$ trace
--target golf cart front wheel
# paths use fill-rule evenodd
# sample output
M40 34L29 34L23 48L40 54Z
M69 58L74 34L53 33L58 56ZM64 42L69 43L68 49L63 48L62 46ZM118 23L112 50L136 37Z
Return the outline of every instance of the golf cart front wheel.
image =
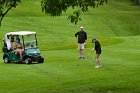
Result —
M3 61L4 59L4 63L11 63L11 62L8 57L4 57Z
M38 63L43 63L44 62L44 58L42 57L40 57Z
M25 60L25 64L31 64L32 62L31 58L26 58Z

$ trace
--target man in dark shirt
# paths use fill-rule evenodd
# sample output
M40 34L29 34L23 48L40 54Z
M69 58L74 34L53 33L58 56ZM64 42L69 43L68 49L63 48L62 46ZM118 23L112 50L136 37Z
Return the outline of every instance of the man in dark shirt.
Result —
M84 47L86 43L87 38L87 34L83 29L85 28L81 27L80 26L80 31L75 34L75 37L78 37L78 48L80 51L80 55L79 59L84 58L82 59L86 58L84 56Z
M99 59L99 57L101 53L101 46L99 41L97 40L95 39L97 38L93 38L92 41L92 43L95 43L95 47L91 50L95 50L96 52L95 61L96 59L96 64L95 68L100 68L101 66Z

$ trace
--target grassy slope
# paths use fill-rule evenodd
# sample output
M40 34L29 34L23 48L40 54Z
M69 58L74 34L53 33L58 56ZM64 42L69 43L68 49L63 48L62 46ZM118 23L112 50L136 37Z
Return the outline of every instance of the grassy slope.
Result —
M67 16L71 11L69 9L68 13L63 16L57 18L53 18L45 15L40 12L40 6L39 0L33 0L35 5L31 7L28 4L32 3L32 0L24 0L23 3L11 12L8 15L4 20L2 26L0 34L1 40L5 33L10 31L25 30L29 30L38 32L39 46L41 50L50 50L48 51L42 51L42 54L46 59L44 64L34 64L30 65L18 64L9 64L7 65L3 64L2 59L0 61L0 93L49 93L47 92L56 93L133 93L139 93L139 84L140 80L139 69L139 58L140 36L126 36L129 35L139 35L139 23L139 17L140 13L139 10L139 6L131 6L127 0L124 0L119 3L118 0L112 0L106 5L95 10L90 10L89 12L82 15L83 20L76 25L72 24L67 20ZM90 41L92 37L97 37L101 41L102 45L109 45L107 46L103 46L103 52L101 58L101 60L104 65L104 67L100 69L94 69L94 53L90 52L90 48L86 49L86 60L77 60L79 54L77 49L71 49L76 47L76 40L74 37L74 33L79 30L80 25L84 26L88 34L88 47L92 47ZM111 45L115 43L121 43L116 45ZM60 50L62 49L68 49L70 50ZM117 37L121 35L124 37ZM2 52L0 55L2 58Z
M70 50L61 50L45 51L41 51L44 56L46 60L44 64L34 64L30 65L20 64L22 65L16 64L12 64L6 65L2 63L0 63L1 72L0 73L1 76L0 81L0 86L1 84L0 91L2 93L47 93L101 93L109 93L107 92L116 93L139 93L139 80L140 82L139 75L139 64L140 66L139 59L139 50L140 44L137 42L140 42L140 38L138 37L130 37L126 38L122 37L125 41L124 43L120 44L107 46L103 47L103 52L101 58L102 64L103 62L104 67L100 69L95 69L94 66L94 53L90 52L90 49L86 49L86 59L84 60L78 60L78 51L74 49Z
M128 1L126 4L123 0L124 3L120 3L116 1L111 1L106 5L105 3L105 6L90 10L89 13L86 13L82 15L83 20L79 22L75 27L75 25L70 23L68 19L67 21L68 14L71 14L71 10L68 11L66 15L65 13L64 16L54 18L49 16L44 15L41 11L40 7L40 3L38 0L34 0L33 5L34 3L34 6L30 6L32 2L31 0L27 1L23 0L22 4L8 14L7 16L3 21L2 28L0 29L1 40L6 32L12 31L25 30L29 30L38 32L42 33L38 33L40 42L38 43L47 45L47 47L41 46L40 46L42 50L59 49L63 49L74 48L76 45L74 34L77 30L78 31L80 26L84 26L88 34L88 44L91 42L91 38L95 37L99 37L99 39L103 41L102 37L103 38L107 40L111 39L107 37L119 35L130 35L139 34L139 19L140 21L139 16L140 15L138 6L136 7L130 5ZM116 39L112 39L110 41L114 43ZM106 41L101 43L106 45ZM71 42L75 43L72 46ZM127 18L128 19L130 20L128 22ZM63 47L61 46L63 43ZM91 45L87 45L90 46L92 46ZM102 38L100 39L101 36Z

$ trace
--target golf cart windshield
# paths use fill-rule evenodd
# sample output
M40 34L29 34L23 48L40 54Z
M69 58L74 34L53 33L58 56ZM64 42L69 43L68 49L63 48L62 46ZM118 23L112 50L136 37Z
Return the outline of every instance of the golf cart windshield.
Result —
M37 46L37 42L35 34L28 34L30 35L25 35L24 38L24 43L25 49L32 48L36 48Z

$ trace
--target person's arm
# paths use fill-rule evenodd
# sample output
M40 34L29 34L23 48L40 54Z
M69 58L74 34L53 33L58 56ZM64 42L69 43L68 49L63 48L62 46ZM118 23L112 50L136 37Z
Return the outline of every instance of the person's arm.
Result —
M91 51L94 51L95 50L94 46Z
M87 33L85 31L85 42L87 39Z
M94 46L91 51L94 51L95 50L95 46Z
M79 32L78 31L75 35L76 38L77 36Z
M22 44L20 43L19 42L16 46L16 48L22 48Z
M85 37L85 42L84 42L86 45L87 37L87 33L85 31L84 39Z

